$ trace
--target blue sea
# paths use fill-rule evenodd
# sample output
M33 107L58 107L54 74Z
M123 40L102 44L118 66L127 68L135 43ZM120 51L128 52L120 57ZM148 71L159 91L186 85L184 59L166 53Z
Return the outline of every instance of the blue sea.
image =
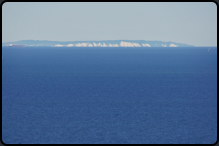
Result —
M2 141L6 144L121 144L214 144L217 140L217 47L167 48L98 48L38 47L25 47L21 48L11 47L2 47Z

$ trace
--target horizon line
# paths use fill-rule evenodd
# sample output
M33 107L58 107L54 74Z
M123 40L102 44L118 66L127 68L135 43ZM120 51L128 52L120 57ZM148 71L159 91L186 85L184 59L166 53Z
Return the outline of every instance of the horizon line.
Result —
M15 42L24 41L47 41L62 42L78 42L76 41L80 42L84 42L89 41L87 42L92 41L155 41L162 42L171 43L175 43L188 45L190 44L181 43L170 41L165 41L155 40L151 40L135 39L118 39L112 40L110 39L106 40L108 39L104 40L83 40L85 41L81 40L77 40L65 41L49 40L38 40L30 39L26 39L24 40L12 41L2 42L2 44L5 43ZM204 45L206 46L195 45L191 45L191 46L198 47L218 47L216 46L208 46Z

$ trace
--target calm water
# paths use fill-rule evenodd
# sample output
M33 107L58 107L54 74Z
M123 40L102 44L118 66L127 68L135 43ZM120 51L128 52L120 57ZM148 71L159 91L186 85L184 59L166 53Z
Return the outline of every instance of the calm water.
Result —
M212 48L208 51L209 48L72 48L32 47L18 48L2 47L2 141L7 144L14 143L87 143L175 143L203 143L212 144L216 142L217 138L217 52L216 48Z

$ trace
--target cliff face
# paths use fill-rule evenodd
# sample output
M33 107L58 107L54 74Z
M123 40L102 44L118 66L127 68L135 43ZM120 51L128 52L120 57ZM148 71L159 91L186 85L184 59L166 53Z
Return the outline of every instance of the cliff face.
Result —
M170 42L155 41L137 40L110 40L92 41L56 41L38 40L23 40L15 42L10 42L2 43L2 46L16 45L35 46L42 46L61 47L194 47L193 45L189 45L180 43Z

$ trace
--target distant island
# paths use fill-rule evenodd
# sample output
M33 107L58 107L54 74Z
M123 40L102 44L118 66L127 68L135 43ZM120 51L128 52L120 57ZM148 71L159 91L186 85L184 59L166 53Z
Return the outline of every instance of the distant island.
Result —
M41 47L39 46L56 47L196 47L193 45L189 45L180 43L170 42L155 41L137 40L110 40L92 41L56 41L38 40L20 40L22 41L12 42L8 42L2 43L2 46L20 46L18 45L26 46Z

